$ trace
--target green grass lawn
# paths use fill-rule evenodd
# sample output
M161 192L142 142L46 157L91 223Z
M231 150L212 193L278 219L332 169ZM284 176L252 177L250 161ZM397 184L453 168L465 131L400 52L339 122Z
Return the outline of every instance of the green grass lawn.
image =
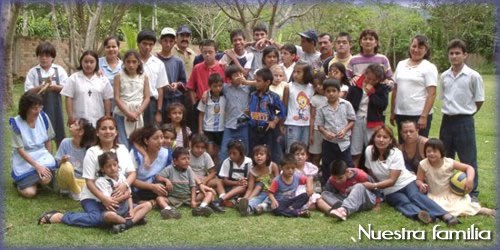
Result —
M412 247L417 248L440 247L482 247L494 248L496 241L496 224L494 218L482 216L459 218L462 222L453 230L466 230L473 224L481 230L492 230L493 241L439 241L431 239L433 225L424 226L417 222L406 218L395 210L384 203L379 211L362 212L355 214L343 223L328 217L319 212L313 212L310 219L297 218L297 219L277 217L267 214L257 217L240 217L236 210L228 209L225 214L215 214L208 218L192 217L189 208L181 208L182 218L178 220L162 220L157 209L147 215L148 225L137 227L117 235L113 235L103 229L85 229L61 224L37 226L37 218L42 212L53 209L69 211L82 211L81 206L76 202L44 189L36 199L25 199L18 196L12 182L10 175L10 163L12 150L10 146L10 130L7 126L8 117L14 116L17 111L17 107L5 113L4 121L4 149L3 170L4 178L3 183L5 220L4 247L133 247L224 247L360 247L365 248L384 247ZM481 110L475 117L478 149L480 202L487 207L496 208L497 204L496 182L497 178L496 167L497 152L496 95L496 76L484 76L486 88L486 101ZM369 223L377 230L426 230L427 240L397 240L393 241L358 239L359 226L367 228ZM434 108L434 118L432 124L431 137L438 137L441 116L439 99ZM23 86L18 84L15 88L15 100L19 100ZM439 230L447 229L441 221Z

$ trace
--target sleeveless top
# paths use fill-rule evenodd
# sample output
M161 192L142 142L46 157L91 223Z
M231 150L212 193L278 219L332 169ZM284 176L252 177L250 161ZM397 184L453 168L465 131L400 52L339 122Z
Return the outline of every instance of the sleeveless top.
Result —
M266 191L267 192L270 186L272 180L271 178L272 170L272 166L273 162L271 162L268 166L269 172L260 176L252 170L254 170L253 167L250 171L251 174L256 178L255 183L259 182L263 184L262 191Z
M419 151L421 139L421 138L419 135L416 146L416 151L413 157L413 158L410 159L406 152L407 151L402 150L403 156L405 163L406 168L410 171L412 171L415 173L417 172L420 161L424 159L420 156L420 151Z

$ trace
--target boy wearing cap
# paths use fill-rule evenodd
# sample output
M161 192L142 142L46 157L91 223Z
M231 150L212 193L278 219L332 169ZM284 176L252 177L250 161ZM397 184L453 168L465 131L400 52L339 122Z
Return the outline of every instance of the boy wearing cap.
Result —
M176 34L176 42L174 46L173 54L178 57L181 58L184 64L185 74L188 78L190 76L194 65L193 63L195 58L197 55L195 51L189 47L191 42L191 35L192 33L190 29L187 25L181 25L177 30L175 36Z
M157 52L157 57L164 63L167 75L170 85L168 85L163 88L164 94L163 104L163 108L165 111L167 106L173 103L181 103L181 99L183 95L181 91L185 90L186 77L184 65L183 61L172 53L172 50L176 42L176 33L174 29L169 27L165 27L161 32L160 37L160 44L162 49L158 54ZM163 121L166 121L166 112L163 112Z
M163 62L156 57L151 53L156 42L156 36L154 32L150 30L142 30L137 36L137 42L139 49L140 58L143 64L144 70L149 80L150 94L150 101L149 105L144 112L144 124L153 124L155 123L160 124L162 120L161 114L163 102L163 87L167 86L169 83Z
M300 46L297 46L297 54L301 60L307 63L312 66L315 72L320 71L322 65L320 57L321 53L317 51L315 47L318 42L318 37L316 31L312 29L310 29L298 34L301 38Z

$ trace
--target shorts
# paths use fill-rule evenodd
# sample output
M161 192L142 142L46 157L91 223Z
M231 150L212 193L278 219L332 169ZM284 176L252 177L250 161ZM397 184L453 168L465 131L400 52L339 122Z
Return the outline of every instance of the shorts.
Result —
M158 195L152 191L150 190L146 190L140 189L138 190L133 192L132 195L133 201L134 203L138 203L141 201L147 201L156 199Z
M310 144L309 147L309 153L314 154L321 154L322 152L322 147L323 137L319 130L314 130L313 135L313 144Z
M351 139L351 155L359 155L363 153L363 149L368 145L369 141L370 140L373 133L374 132L372 128L367 128L367 124L366 117L362 116L357 116L352 130Z
M15 183L16 186L18 190L22 190L31 186L35 186L37 184L41 182L41 180L37 172L35 170L35 172L31 174L16 182ZM53 183L55 174L55 172L53 169L51 172L52 176L52 180L51 183Z
M186 198L181 198L169 196L167 197L169 205L174 207L177 208L178 208L184 204L187 205L191 206L191 199L190 197Z
M212 131L203 131L203 132L208 139L209 141L209 143L214 143L220 147L221 145L224 132L222 131L218 132Z

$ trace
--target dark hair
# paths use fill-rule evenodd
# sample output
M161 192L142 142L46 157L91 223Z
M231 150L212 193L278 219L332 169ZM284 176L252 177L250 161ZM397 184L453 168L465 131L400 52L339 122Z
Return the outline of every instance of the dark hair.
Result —
M453 39L448 43L447 50L448 51L454 48L458 48L462 50L463 53L467 53L467 48L466 44L463 40L459 39Z
M116 153L109 151L107 152L105 152L98 156L99 171L98 172L100 176L103 176L104 174L101 170L109 160L114 160L118 162L118 158L116 154Z
M245 155L245 146L243 142L243 141L236 139L231 141L230 141L227 146L227 150L228 152L232 149L236 149L240 154L243 158Z
M282 46L281 49L281 50L285 50L292 54L297 54L297 49L294 44L286 44Z
M171 124L166 123L162 125L161 124L160 131L161 129L162 133L169 132L173 134L175 139L176 135L177 137L177 133L173 125Z
M223 80L222 76L218 73L212 73L208 78L208 85L211 86L216 83L223 82Z
M267 26L264 24L262 23L258 23L260 24L256 24L253 28L252 33L256 32L257 31L263 31L267 34L268 33Z
M142 42L143 40L154 41L152 42L156 43L157 39L155 34L154 31L146 29L139 32L137 36L137 42L138 44Z
M340 91L341 87L341 82L336 79L326 79L323 83L323 90L327 91L325 90L328 88L329 88L333 87L339 91Z
M294 154L298 151L300 150L304 150L307 154L307 145L304 143L300 141L295 141L297 142L293 142L290 146L289 152L292 154Z
M349 86L350 84L349 80L347 76L346 69L345 65L340 62L336 62L331 65L330 64L329 70L335 67L336 68L343 74L341 75L343 75L341 80L341 84Z
M90 147L96 144L96 130L93 125L93 124L88 121L87 119L83 118L79 118L77 121L83 131L83 133L79 147L87 149Z
M413 124L417 130L419 130L418 126L417 121L413 120L405 120L401 122L401 131L404 124Z
M296 160L294 155L290 153L286 154L285 154L280 162L280 166L282 166L282 167L286 165L292 165L296 167L297 165L297 160Z
M440 152L441 156L441 158L444 158L445 156L445 148L444 143L440 140L436 138L431 138L429 139L428 139L424 146L424 156L427 157L426 152L427 148L429 147Z
M314 84L314 80L318 80L320 82L321 86L326 78L326 74L324 72L320 71L319 71L315 73L313 78L313 82Z
M243 30L239 29L238 29L231 31L230 35L230 39L232 43L233 38L237 36L242 36L243 40L247 39L246 38L245 34L244 34Z
M96 132L98 131L101 126L103 122L108 120L112 121L113 125L114 125L117 132L117 137L116 135L113 141L113 148L118 148L118 129L116 120L111 116L105 115L97 120L96 125ZM96 140L96 145L101 146L99 137L97 137Z
M232 75L236 73L243 73L243 72L237 65L233 64L232 64L228 66L227 66L224 72L227 79L231 79Z
M180 124L183 137L183 144L185 144L181 146L185 146L188 145L189 139L189 137L187 131L186 113L186 109L184 105L180 103L173 103L169 105L168 105L166 109L167 117L167 123L172 123L172 121L169 116L169 115L173 110L177 109L181 109L183 116L181 121ZM180 146L182 145L178 145L176 146Z
M348 167L347 163L345 161L341 160L335 160L330 164L331 174L333 176L338 176L343 175L345 174Z
M43 104L43 100L41 96L31 91L26 91L21 97L18 106L18 115L24 120L26 120L29 109L30 109L34 106Z
M361 41L363 37L368 36L373 36L377 42L377 46L374 49L374 53L377 54L378 52L379 44L379 40L378 35L376 31L372 29L366 29L362 31L359 37L358 43L360 47L360 54L363 54L363 49L361 45Z
M258 76L262 78L264 82L269 81L270 81L271 84L273 81L273 75L270 69L266 68L262 68L258 70L257 70L255 74L255 76Z
M140 56L138 52L134 50L130 50L126 52L123 57L123 62L122 67L126 74L128 74L131 72L128 72L125 66L125 61L129 56L133 56L137 59L139 63L137 69L137 74L141 75L144 73L143 64L140 58Z
M57 57L56 56L56 50L54 46L49 42L41 42L36 48L35 53L37 57L43 55L49 55L53 58Z
M347 32L339 32L336 37L337 40L340 37L347 37L348 42L351 44L352 42L352 36Z
M427 49L427 51L423 58L423 59L430 60L431 56L431 49L427 37L423 35L417 35L411 39L410 43L410 47L408 51L408 55L411 59L411 52L410 54L411 46L411 42L412 44L415 39L417 42L418 46L425 46Z
M331 42L333 42L333 38L331 34L324 32L326 33L322 33L317 37L320 38L321 38L325 36L327 36L330 38L328 40Z
M114 40L116 41L118 47L120 46L120 42L118 38L114 36L108 36L110 37L106 37L103 42L103 47L106 47L108 45L109 41Z
M257 164L254 159L255 155L258 153L262 152L266 155L266 159L265 163L267 167L271 162L271 151L267 145L258 145L254 147L252 151L252 156L253 166L256 166Z
M199 48L204 47L210 46L214 47L214 48L217 53L217 46L215 41L210 39L204 39L200 42L199 46L201 47Z
M188 155L189 157L190 153L189 150L187 148L183 147L176 147L173 151L172 155L172 159L173 159L177 160L180 156L184 155Z
M371 63L373 64L368 65L366 69L365 70L365 74L369 72L375 75L379 83L385 80L385 71L383 66L379 64L375 63Z
M313 70L311 65L307 63L302 61L298 61L295 65L295 67L302 67L303 71L303 84L313 83ZM293 75L292 73L292 77L293 79ZM295 82L295 79L294 80Z
M152 137L156 132L160 130L158 126L154 125L147 125L145 126L137 129L132 132L129 137L129 141L132 143L136 143L145 148L147 148L147 144L144 141Z
M209 142L209 140L207 136L203 134L194 134L191 139L191 146L194 147L194 145L201 143L202 143L206 146L204 147L208 146Z
M277 63L278 61L279 63L280 55L278 48L275 46L272 45L265 47L262 52L262 65L265 65L264 60L265 62L265 59L268 54L275 53L275 54L277 58Z
M84 51L79 60L79 65L77 69L78 70L83 70L82 63L84 57L88 55L92 56L96 60L96 64L95 68L93 72L96 73L99 71L99 60L98 55L95 51L89 50L85 51L85 53Z
M388 145L387 149L382 156L383 160L386 160L390 153L390 152L393 148L397 148L397 140L395 139L394 134L391 128L385 125L383 125L374 129L373 135L372 136L369 142L369 145L373 145L372 152L372 159L370 160L375 161L379 159L380 153L375 146L374 142L376 136L379 131L384 130L389 136L392 142Z

